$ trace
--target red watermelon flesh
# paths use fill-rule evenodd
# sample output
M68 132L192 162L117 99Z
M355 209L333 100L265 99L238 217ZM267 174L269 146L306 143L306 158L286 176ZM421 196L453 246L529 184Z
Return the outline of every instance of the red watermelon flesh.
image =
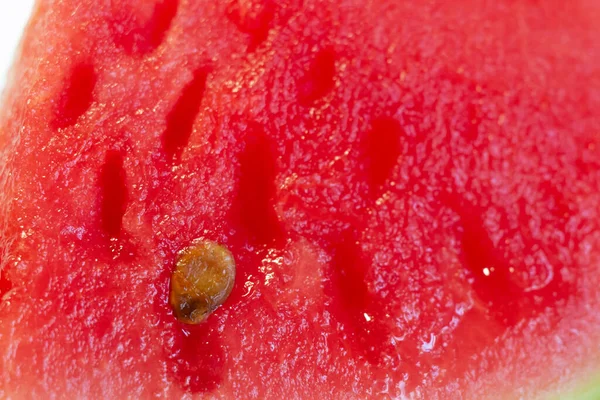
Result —
M600 3L590 0L562 2L540 0L460 1L174 0L78 1L40 0L26 33L0 112L0 398L180 398L189 394L202 398L412 398L419 399L532 398L561 390L595 371L600 360L600 234L598 217L600 200ZM230 297L206 322L196 326L178 323L169 307L169 280L178 253L198 238L224 244L237 260L236 284Z

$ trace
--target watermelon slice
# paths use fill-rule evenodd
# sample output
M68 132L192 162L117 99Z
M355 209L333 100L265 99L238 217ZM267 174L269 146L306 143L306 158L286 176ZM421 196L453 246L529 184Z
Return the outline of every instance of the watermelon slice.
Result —
M600 3L592 0L405 1L259 0L39 0L24 38L0 111L0 398L372 398L419 399L544 398L574 390L594 396L600 364L600 135ZM177 312L171 277L188 264L180 260L198 243L233 257L236 269L218 284L225 295L197 319Z

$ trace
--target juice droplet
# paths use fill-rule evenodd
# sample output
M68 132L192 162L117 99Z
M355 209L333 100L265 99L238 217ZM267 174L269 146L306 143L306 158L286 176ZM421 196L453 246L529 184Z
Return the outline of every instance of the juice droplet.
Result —
M192 324L198 324L206 320L208 316L224 303L229 296L233 288L236 270L233 256L229 250L223 246L212 241L195 241L194 244L179 253L175 269L171 275L170 296L170 303L177 319L183 323Z

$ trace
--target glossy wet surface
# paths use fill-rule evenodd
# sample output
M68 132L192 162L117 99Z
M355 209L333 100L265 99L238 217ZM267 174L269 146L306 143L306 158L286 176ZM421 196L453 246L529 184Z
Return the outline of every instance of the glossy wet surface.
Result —
M47 393L116 397L236 396L245 398L344 397L485 398L489 393L529 398L534 391L568 378L597 359L599 228L598 128L600 121L596 4L580 0L563 10L544 2L506 1L487 4L466 0L457 3L365 2L263 1L158 1L103 4L85 1L40 6L1 117L0 212L0 345L0 392L39 398ZM235 262L235 276L197 280L173 299L172 272L195 277L186 258L199 239L225 247ZM217 282L216 288L232 292L218 308L198 299L208 289L195 283ZM232 265L219 258L212 265Z

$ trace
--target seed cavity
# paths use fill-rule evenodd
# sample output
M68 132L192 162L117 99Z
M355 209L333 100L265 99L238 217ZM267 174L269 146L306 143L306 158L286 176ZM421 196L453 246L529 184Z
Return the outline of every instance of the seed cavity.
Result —
M171 160L179 158L183 150L188 143L193 130L193 126L198 113L199 113L204 94L207 76L208 72L206 68L199 68L194 74L192 79L183 90L178 100L170 112L167 116L166 127L162 137L163 148L168 159Z
M466 118L463 136L469 141L474 141L477 139L479 132L479 127L481 123L481 119L479 115L479 111L474 104L470 103L467 107L466 114Z
M100 173L101 199L101 209L102 227L106 234L113 238L119 237L121 232L123 216L127 208L128 194L126 183L126 173L123 166L123 155L120 151L112 150L107 153L105 162Z
M90 64L84 63L74 67L59 99L53 122L55 128L65 128L74 125L77 121L79 117L85 113L93 102L93 93L97 80L97 76L93 66Z
M170 302L177 320L187 324L198 324L206 320L208 316L224 303L229 296L233 288L236 270L234 258L230 251L223 246L213 242L204 240L199 240L179 253L175 269L171 275Z
M155 5L152 14L148 17L144 18L137 15L125 12L116 18L113 27L115 40L116 44L122 47L128 54L137 55L141 55L149 53L156 49L164 40L177 12L179 4L179 0L158 0Z
M276 186L275 182L277 168L276 161L275 144L258 124L250 124L246 133L246 145L239 158L240 167L238 193L232 210L237 224L241 229L242 234L246 236L249 242L265 244L280 241L283 236L283 230L274 206L274 200L276 196Z
M343 234L340 238L331 238L332 256L328 277L330 282L325 289L330 298L330 306L329 311L334 319L344 326L344 330L347 334L347 340L352 349L363 356L371 365L381 365L384 356L389 350L389 334L381 316L382 305L378 300L369 290L367 283L369 279L367 272L369 264L362 253L358 239L353 232Z
M255 0L251 1L245 0L232 0L229 4L226 11L227 16L238 28L242 32L248 34L249 38L249 43L248 50L253 51L262 43L267 39L275 13L275 3L271 0Z
M335 66L336 56L333 49L327 48L318 52L312 61L304 76L300 81L298 87L298 99L301 105L306 106L311 106L315 102L324 96L334 88L335 84L335 78L336 70Z
M2 269L0 267L0 303L2 303L4 296L5 295L10 292L13 286L12 282L8 279L7 272L6 268ZM0 258L0 265L2 264Z
M364 141L363 150L363 155L367 180L372 193L378 193L382 187L391 175L400 155L401 145L400 140L403 135L403 131L401 126L396 120L389 118L380 118L372 121L372 126Z
M458 231L462 242L462 261L472 278L470 282L479 303L502 327L509 328L553 305L560 298L567 298L571 290L568 284L562 280L559 274L555 274L553 266L555 263L551 248L540 243L538 238L526 229L529 223L526 216L522 216L521 226L517 229L503 232L502 240L494 242L485 220L485 214L479 206L469 204L455 195L445 195L443 200L460 218Z
M187 325L182 328L177 326L164 342L165 346L164 350L167 370L171 380L175 383L185 392L187 397L196 394L206 394L214 392L223 380L227 358L225 354L225 346L219 335L221 324L217 319L210 320L198 325Z

